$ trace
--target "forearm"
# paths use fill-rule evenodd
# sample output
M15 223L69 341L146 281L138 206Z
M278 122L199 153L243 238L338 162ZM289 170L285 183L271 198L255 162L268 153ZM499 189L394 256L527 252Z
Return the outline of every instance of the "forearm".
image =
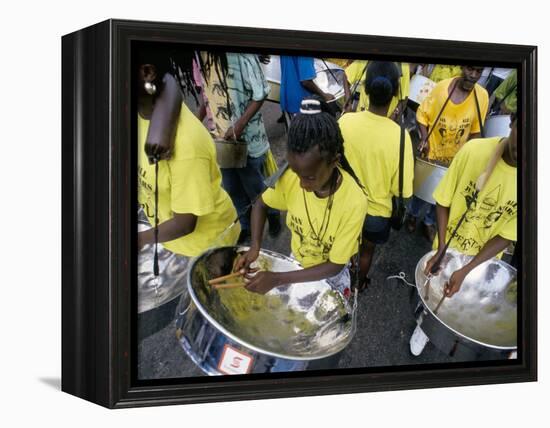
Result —
M259 251L260 250L263 236L263 232L266 220L268 208L265 204L260 196L253 206L251 214L251 248L255 249Z
M277 277L277 283L281 285L315 281L329 278L341 272L345 265L341 264L335 264L328 261L321 264L301 270L276 273Z
M487 241L486 243L479 252L463 269L469 272L479 265L488 260L494 257L501 252L507 248L511 241L500 236L496 236Z
M248 123L260 109L263 104L264 100L256 101L252 100L248 105L241 117L237 120L234 127L236 132L239 137L246 127Z
M428 135L428 130L426 126L420 123L418 123L418 128L420 133L421 141L425 141L427 139Z
M158 242L167 242L182 237L191 233L194 231L196 223L196 217L189 214L190 218L185 221L183 221L175 217L162 223L158 227ZM145 231L139 233L139 239L141 246L149 244L153 244L155 240L154 235L154 227Z
M442 252L446 244L446 231L448 223L450 208L437 204L436 205L436 216L437 220L438 240L438 252Z
M310 92L311 92L320 96L324 99L326 95L314 82L313 80L308 80L304 81L301 81L302 86Z
M206 110L206 104L203 102L201 102L200 106L197 112L197 118L202 122L206 116L207 111Z

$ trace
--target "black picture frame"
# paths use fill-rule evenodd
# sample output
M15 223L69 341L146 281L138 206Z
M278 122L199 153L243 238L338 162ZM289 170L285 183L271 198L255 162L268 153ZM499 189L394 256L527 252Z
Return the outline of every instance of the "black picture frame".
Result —
M537 222L537 147L537 48L528 46L248 28L118 20L109 20L62 37L62 391L110 408L301 396L532 381L537 380ZM147 384L137 382L135 370L135 338L132 332L132 288L136 274L135 154L132 142L130 77L132 43L141 41L175 42L225 48L229 46L261 52L276 49L281 52L317 52L326 56L384 58L415 62L418 58L431 63L487 64L518 68L518 113L520 128L518 199L521 216L518 225L518 236L522 246L519 267L521 290L518 299L518 359L512 363L437 365L383 369L349 369L315 373L292 373L279 376L251 375L215 378L193 378Z

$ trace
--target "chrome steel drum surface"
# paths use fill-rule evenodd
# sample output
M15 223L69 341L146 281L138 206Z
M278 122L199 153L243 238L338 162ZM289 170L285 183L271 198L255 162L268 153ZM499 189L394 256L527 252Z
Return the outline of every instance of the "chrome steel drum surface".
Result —
M414 190L414 195L423 200L432 204L436 204L432 195L435 189L447 171L447 168L427 161L417 157L415 162L413 186Z
M517 347L517 276L516 271L513 267L502 261L494 258L480 265L467 275L458 293L444 300L437 313L433 314L434 309L443 296L443 289L453 272L468 263L472 257L464 255L453 249L449 249L442 263L442 271L430 280L428 300L424 299L425 295L426 277L423 272L425 265L436 251L429 252L417 264L415 276L417 288L425 307L445 325L456 333L482 345L496 348L512 350Z
M185 289L185 281L189 262L188 258L172 253L159 244L158 248L159 268L159 281L157 286L153 272L154 245L147 245L138 253L138 313L142 313L152 309L156 308L180 295ZM144 231L151 227L141 209L138 215L138 231Z
M230 273L238 253L244 251L246 247L224 247L207 252L194 261L188 275L189 295L198 309L216 329L248 348L261 353L283 358L309 360L326 357L343 349L351 340L354 332L351 306L338 291L333 290L326 281L320 281L289 285L275 288L265 295L249 292L244 287L217 290L208 284L208 280ZM276 272L301 269L297 262L285 256L262 249L257 264L263 270Z
M508 137L510 133L511 129L510 130L511 116L509 115L495 115L488 117L484 125L484 133L485 137L498 137L496 136L504 137Z

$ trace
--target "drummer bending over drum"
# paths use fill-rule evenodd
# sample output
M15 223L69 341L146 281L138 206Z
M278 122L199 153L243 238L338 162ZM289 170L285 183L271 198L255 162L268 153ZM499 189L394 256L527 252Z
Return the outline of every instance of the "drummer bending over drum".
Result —
M350 293L349 261L357 252L363 223L367 210L367 198L345 156L342 136L337 121L327 110L326 104L317 99L310 98L302 101L299 115L295 116L290 124L287 149L287 159L290 169L286 171L277 182L274 189L268 188L254 205L252 212L252 241L250 249L236 262L235 270L242 270L249 291L265 293L277 286L325 279L347 297ZM287 210L286 222L291 232L291 248L294 256L305 269L285 272L252 272L249 267L259 256L268 206L280 210Z
M348 158L352 167L367 190L368 200L368 212L363 227L363 239L360 256L360 290L364 289L370 280L367 276L370 268L376 244L386 243L390 234L390 219L392 215L392 196L399 196L400 126L386 116L398 93L399 71L394 62L373 61L369 63L365 83L365 90L369 98L367 111L345 114L339 121ZM404 132L403 197L408 199L412 194L414 161L411 142L408 132Z
M486 90L475 82L479 80L483 68L466 66L462 68L462 76L444 80L438 83L418 108L416 118L421 135L420 150L431 162L448 165L466 141L480 136L482 125L487 112L488 106L488 95ZM435 206L414 196L409 206L409 214L407 222L407 229L412 233L416 228L417 219L421 219L421 213L426 210L423 220L425 233L428 240L432 241L435 235Z
M434 247L439 249L426 265L425 270L426 276L443 250L447 239L455 228L462 215L467 211L465 219L449 246L464 254L474 256L468 264L455 271L451 276L444 292L447 297L451 297L459 291L465 278L476 266L496 256L500 256L503 251L511 242L516 241L517 231L517 122L514 116L509 137L505 138L498 137L472 140L465 144L455 157L446 174L434 192L433 196L437 203L438 236L434 241ZM476 183L479 177L484 171L496 150L500 150L502 154L480 193L475 197ZM415 356L420 354L428 340L421 328L417 326L410 340L411 351ZM468 212L466 205L473 201Z

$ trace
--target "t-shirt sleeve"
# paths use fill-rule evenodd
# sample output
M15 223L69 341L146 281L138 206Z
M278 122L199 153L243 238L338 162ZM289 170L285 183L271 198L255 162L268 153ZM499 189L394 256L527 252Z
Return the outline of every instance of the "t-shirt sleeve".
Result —
M416 118L418 123L429 127L430 119L433 115L434 106L435 100L435 94L436 88L434 88L430 94L424 99L418 108L416 114Z
M406 130L405 135L404 160L403 169L403 197L408 198L412 196L413 192L414 166L414 157L411 139L409 134Z
M203 158L196 158L194 159L189 159L170 161L169 166L170 170L171 190L171 208L174 213L183 214L189 213L198 216L203 216L209 214L215 210L215 201L211 183L210 172L210 160Z
M246 90L250 91L252 100L257 101L262 101L267 97L270 91L270 87L265 78L258 59L256 55L241 55L240 63L241 67L243 84Z
M360 61L356 60L345 69L345 73L348 81L352 84L358 80L359 80L361 76L361 72L364 65L362 66L363 61Z
M367 202L365 198L360 208L348 210L348 215L342 218L340 222L341 226L338 230L329 254L329 261L336 264L345 264L349 262L352 256L358 252L359 240L367 210Z
M432 196L437 203L438 204L445 207L450 207L454 195L457 187L460 173L463 169L462 167L467 157L468 150L466 144L457 154L453 159L447 171L436 188Z
M474 89L478 97L481 119L484 124L488 108L488 94L486 90L482 87L476 84ZM472 134L480 132L481 128L479 122L477 108L475 105L474 107L476 110L474 115L474 119L473 119L470 133Z
M316 76L314 65L314 59L311 57L298 57L297 60L298 77L300 82L314 79Z
M286 172L277 182L274 189L269 187L263 192L262 197L263 202L270 207L277 210L286 211L287 209L287 201L286 196L288 184L288 175Z

